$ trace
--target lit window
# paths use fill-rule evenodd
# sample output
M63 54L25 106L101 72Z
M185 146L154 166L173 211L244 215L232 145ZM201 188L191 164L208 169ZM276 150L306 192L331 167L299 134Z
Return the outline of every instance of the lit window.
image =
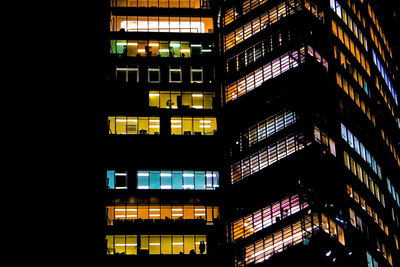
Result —
M203 83L203 71L202 67L198 68L192 68L191 66L191 83Z
M151 83L160 83L160 67L149 67L148 70L148 82Z
M181 67L170 67L169 72L169 82L172 83L182 83L182 71Z
M139 82L139 70L137 65L133 65L135 66L120 67L116 67L116 79L121 82L126 82L126 83L130 82L131 83L135 83Z
M113 170L109 170L108 172L107 170L107 185L108 189L127 189L127 173L125 172L117 172Z

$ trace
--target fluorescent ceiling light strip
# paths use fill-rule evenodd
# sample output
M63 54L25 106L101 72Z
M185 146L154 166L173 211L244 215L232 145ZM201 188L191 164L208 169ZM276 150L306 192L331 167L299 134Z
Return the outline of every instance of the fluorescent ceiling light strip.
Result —
M181 52L190 52L190 49L180 49Z
M160 209L154 208L150 208L149 211L160 211Z
M160 94L158 93L149 93L149 96L160 96Z
M149 243L150 246L160 246L160 243Z
M211 52L213 50L209 49L203 49L200 51L205 52Z
M127 189L126 185L125 187L114 187L117 189Z
M211 120L200 120L200 123L211 123Z
M203 94L197 94L193 93L192 96L193 97L203 97Z
M149 189L149 186L138 186L137 189Z
M172 187L173 186L167 185L161 185L161 189L171 189Z
M137 244L115 244L115 246L137 246Z
M172 245L183 245L185 243L172 243Z
M200 44L192 44L189 46L194 47L202 47L202 45Z
M151 214L148 216L153 217L160 217L160 214Z
M157 125L150 125L149 128L159 128L161 126Z
M184 215L182 214L172 214L172 216L180 216L180 217Z
M150 119L149 122L160 122L160 120L158 119Z
M157 43L149 43L149 46L153 47L154 46L155 47L159 47L159 44Z
M160 176L163 177L170 177L173 175L170 173L161 173Z
M143 53L147 51L144 49L139 49L137 50L139 53Z
M191 174L185 173L184 172L183 177L194 177L194 174Z
M177 120L171 119L171 123L181 123L182 121L181 120Z
M149 173L147 172L143 173L139 173L138 171L137 176L141 176L142 178L144 176L148 177L149 175Z
M135 119L116 119L117 122L136 122L139 120Z
M159 52L169 52L169 49L159 49Z
M179 125L171 125L171 128L181 128L183 126Z
M172 208L172 211L183 211L183 209L181 208Z
M115 43L118 45L122 46L126 45L131 46L136 46L139 44L137 43Z
M211 126L209 125L201 125L198 127L203 128L211 128Z
M194 106L193 104L192 108L201 109L204 107L202 106Z
M115 176L126 176L126 173L115 173Z

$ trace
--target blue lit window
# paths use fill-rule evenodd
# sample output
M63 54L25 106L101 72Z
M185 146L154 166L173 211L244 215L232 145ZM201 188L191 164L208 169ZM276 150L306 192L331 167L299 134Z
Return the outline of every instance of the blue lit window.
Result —
M341 125L341 135L343 139L347 141L347 131L346 127L342 124Z
M158 171L150 171L150 189L160 189L160 172Z
M172 171L168 170L156 171L148 171L142 170L137 172L137 189L147 189L178 190L214 190L219 187L219 176L218 172L214 171L195 171L191 170L179 171L178 170Z
M195 189L194 186L194 172L192 171L184 171L183 174L183 189Z
M161 171L160 178L161 176L161 189L172 189L171 182L172 184L172 176L171 171Z
M140 189L149 189L149 172L147 171L138 171L137 176L138 181L137 188Z
M196 171L195 174L195 190L205 190L205 172L203 171Z
M182 171L172 171L172 189L176 189L181 190L183 187L183 175Z
M353 134L348 130L347 129L347 134L348 138L347 140L349 144L353 149L354 147L353 138Z

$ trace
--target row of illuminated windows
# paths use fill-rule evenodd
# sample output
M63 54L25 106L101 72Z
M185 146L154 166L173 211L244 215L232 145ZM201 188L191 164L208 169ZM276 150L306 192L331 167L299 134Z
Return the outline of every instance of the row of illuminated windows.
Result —
M389 192L392 196L394 200L400 208L400 199L399 195L395 189L395 188L391 183L389 178L387 177L386 179L387 183L387 187Z
M383 91L383 86L379 83L379 79L378 76L375 76L375 84L377 88L384 100L390 112L395 119L397 124L398 124L398 128L400 129L400 119L397 118L396 120L395 116L394 105L393 105L391 100L390 97L388 97L387 93L384 89Z
M303 241L303 235L307 232L313 232L314 228L311 222L311 215L305 215L305 225L302 225L302 220L299 220L287 226L248 245L235 256L235 266L245 266L256 263L260 263L265 261L269 259L273 254L281 252L285 249L291 245L297 244ZM319 224L318 217L316 217L316 223L314 219L315 228L318 228Z
M381 75L389 89L389 90L393 97L395 101L396 105L398 105L397 94L394 89L392 83L391 83L389 75L388 76L384 68L376 54L373 48L372 50L372 54L374 63L377 67Z
M246 51L241 51L234 56L228 59L226 63L226 68L227 72L234 72L239 71L251 64L258 61L279 47L290 41L291 37L291 33L288 31L281 31L270 35L263 40L254 44L250 47L245 50Z
M336 0L330 0L330 6L333 11L335 11L336 15L343 20L343 21L349 28L364 47L367 52L368 50L367 40L366 38L363 34L361 30L357 25L346 12Z
M131 134L135 135L139 134L144 135L160 135L160 117L144 117L112 116L108 116L109 134ZM214 135L217 130L217 123L215 117L171 117L171 135Z
M356 203L360 204L361 208L365 211L366 211L368 215L372 218L373 218L374 222L379 225L383 232L384 231L387 236L389 236L389 229L387 225L385 225L383 221L374 210L372 210L371 206L366 203L365 198L364 198L356 191L349 185L347 185L347 192L348 196L352 198ZM350 217L352 225L356 227L355 221L354 218Z
M324 18L324 13L321 9L315 2L307 0L304 0L304 7L308 10L317 18L324 23L325 23Z
M389 65L388 60L386 58L384 50L382 48L381 43L377 37L377 36L374 31L371 25L370 27L370 32L371 38L375 45L375 46L379 52L382 57L383 61L386 63L386 67L390 66Z
M199 205L167 205L163 204L159 205L135 205L130 204L126 205L107 206L107 225L113 225L115 220L136 220L140 219L145 220L187 220L200 219L209 222L213 222L213 220L219 218L219 211L218 207Z
M363 182L365 186L370 189L371 193L376 197L385 208L385 203L384 196L379 187L367 173L362 168L358 163L356 163L352 157L351 158L345 150L344 152L344 163L347 168L359 179L362 184Z
M361 12L359 7L356 7L356 5L354 1L352 0L347 0L347 4L349 8L357 18L360 23L364 26L364 28L366 27L365 18L365 17L361 15ZM363 0L361 0L362 3Z
M106 235L107 251L108 255L118 254L129 255L154 255L187 254L207 254L207 246L206 235L129 235Z
M347 34L343 32L343 31L340 26L339 27L333 19L332 21L332 31L335 36L339 38L339 39L346 47L361 65L368 74L369 75L371 75L370 66L368 61L364 55L358 48L350 38L348 38Z
M299 195L296 195L283 199L275 203L266 206L244 217L238 219L234 221L231 225L231 237L233 242L238 239L245 238L259 231L268 227L286 217L296 213L305 208L308 207L308 203L301 204L299 199Z
M349 207L350 222L354 227L358 229L362 232L366 232L368 236L368 226L362 222L361 218L355 214L354 210L350 208ZM377 251L381 252L384 258L387 259L390 264L393 265L392 258L392 256L386 245L382 242L377 239L376 238L376 243Z
M353 135L351 131L342 123L341 124L341 135L344 140L364 159L379 177L380 178L382 179L381 169L379 165L376 163L375 159L365 147L358 139L357 137Z
M336 157L336 150L335 143L333 139L328 137L325 133L321 131L318 127L314 126L314 138L318 143L322 144L327 148L330 153Z
M224 52L239 44L264 29L269 25L273 24L285 17L289 15L294 14L296 10L301 10L300 2L292 0L285 2L283 2L276 6L263 13L244 25L239 27L235 30L227 34L223 38L223 44Z
M216 134L217 128L217 122L215 117L171 117L171 135L212 135Z
M335 46L334 47L334 57L340 64L344 69L346 69L356 82L358 82L359 86L364 89L364 92L369 96L371 96L371 94L367 83L362 74L358 71L356 67L352 66L348 58L346 58L345 54L341 51Z
M274 254L281 252L292 245L298 244L303 241L303 236L307 233L315 233L321 226L325 232L326 232L336 239L342 244L345 244L343 228L337 224L334 220L328 218L322 213L320 219L317 213L313 213L313 215L305 215L305 217L273 233L246 246L243 250L239 252L240 254L235 257L236 266L244 266L255 263L260 263L269 259Z
M305 147L302 141L304 139L303 134L299 133L291 134L275 142L245 158L231 165L231 183L233 184L265 168L297 151L301 150Z
M207 17L189 17L167 16L121 16L111 15L110 32L116 31L141 32L168 32L191 33L213 33L214 31L213 18Z
M240 7L234 6L224 12L223 21L222 19L223 25L224 27L241 17L241 16L246 14L252 10L258 7L267 2L269 1L267 0L246 0L241 3L239 3Z
M390 140L388 135L385 135L385 133L383 129L381 129L381 134L382 138L385 142L388 147L392 153L394 157L394 158L397 162L399 166L400 164L400 157L397 153L396 148L395 148Z
M190 66L190 70L188 71L181 66L169 66L168 71L168 83L180 83L184 82L197 83L203 83L204 79L203 71L203 67L196 67ZM139 83L139 68L136 64L128 67L116 67L116 79L122 82ZM162 83L161 74L161 70L160 66L147 66L147 83Z
M375 116L365 102L353 88L353 86L343 77L337 72L336 75L336 81L339 87L343 89L345 93L349 95L349 96L356 104L362 111L372 123L375 127L376 125Z
M393 56L392 53L391 47L390 47L385 35L375 15L374 10L373 11L369 3L368 4L368 13L374 23L380 34L383 41L386 46L388 52L389 52L391 58Z
M378 261L374 258L371 255L368 251L366 251L367 261L368 267L379 267Z
M327 71L329 67L328 62L325 58L321 56L321 54L312 47L308 45L307 48L307 52L310 56L315 58L317 62L321 63Z
M212 109L214 100L215 94L214 92L206 92L184 91L149 91L149 106L152 107L171 109L175 109L187 107L187 108L202 109Z
M175 170L171 171L169 170L153 171L145 170L141 170L137 172L137 189L151 189L174 190L214 190L219 187L219 171L207 171Z
M297 118L297 115L294 111L281 111L261 121L249 128L244 132L240 133L239 139L235 144L239 143L240 151L258 143L270 136L280 131L296 122Z
M225 89L226 103L235 99L245 94L258 87L263 83L268 80L274 78L287 71L298 66L300 64L304 62L305 58L305 52L303 46L299 51L294 51L288 52L261 67L241 78L226 86L225 85Z
M114 116L109 116L108 118L109 134L131 134L135 135L139 134L144 135L160 135L160 117L148 117Z
M209 0L110 0L111 7L146 7L169 8L197 8L208 9L210 8L209 4Z
M189 58L196 55L204 55L209 54L212 50L212 46L207 42L200 42L178 41L137 40L110 40L110 54L122 54L131 57L139 56L162 57Z

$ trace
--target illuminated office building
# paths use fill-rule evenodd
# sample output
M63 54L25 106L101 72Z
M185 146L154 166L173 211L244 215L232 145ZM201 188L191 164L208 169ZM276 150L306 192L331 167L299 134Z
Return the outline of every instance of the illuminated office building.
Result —
M248 0L204 1L162 0L130 1L112 1L109 10L109 105L103 119L107 125L107 166L104 172L107 182L105 248L107 262L118 263L230 266L258 265L263 266L395 266L400 264L400 185L400 124L398 76L390 40L380 19L384 14L377 0Z
M105 207L106 211L105 244L106 262L111 264L184 265L197 263L204 265L216 261L216 252L223 229L218 231L220 219L218 197L222 149L218 153L219 131L217 114L220 98L215 77L218 51L217 15L209 0L150 0L140 1L112 0L108 9L109 31L107 35L109 50L109 89L104 120L108 125L106 142L107 150L104 174L107 180Z

